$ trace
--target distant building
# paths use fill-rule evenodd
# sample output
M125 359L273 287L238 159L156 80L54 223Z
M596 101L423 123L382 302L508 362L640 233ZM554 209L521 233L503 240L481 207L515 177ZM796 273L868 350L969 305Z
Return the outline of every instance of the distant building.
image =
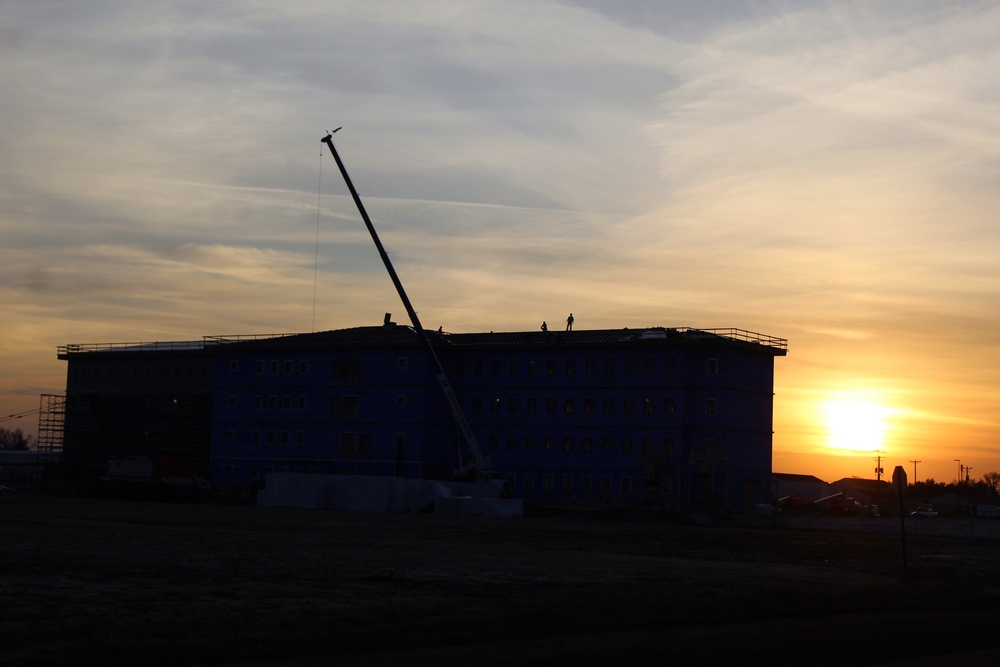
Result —
M45 466L53 461L54 456L46 452L33 451L0 450L0 486L7 488L23 488L38 485L42 481Z
M555 332L429 334L481 449L521 498L572 500L605 504L641 503L663 508L748 507L770 500L774 357L787 354L786 340L736 329L710 330L651 328ZM196 342L65 346L58 353L68 364L63 460L82 469L101 465L111 456L164 456L198 459L217 487L247 487L274 471L448 478L461 457L469 457L427 352L413 328L387 323L381 326L269 337L208 337Z
M895 507L897 504L892 484L884 480L875 480L856 478L843 478L829 484L830 494L842 492L848 497L853 498L864 505L877 505L883 509L888 506Z
M966 486L953 491L937 495L929 500L907 499L907 509L912 509L918 505L930 504L933 508L944 516L957 515L967 516L972 515L979 515L978 506L986 506L993 507L996 503L996 498L984 490Z
M783 473L777 473L773 474L774 486L774 497L778 501L798 495L808 504L830 495L830 487L828 483L811 475Z

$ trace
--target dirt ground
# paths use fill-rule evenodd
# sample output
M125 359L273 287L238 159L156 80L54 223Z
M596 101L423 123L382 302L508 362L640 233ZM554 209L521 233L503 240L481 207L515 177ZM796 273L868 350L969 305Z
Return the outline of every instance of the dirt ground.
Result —
M415 665L608 664L648 658L698 659L708 664L738 656L745 663L834 665L915 664L1000 664L1000 522L940 519L907 522L905 552L898 519L868 517L850 520L755 517L692 520L648 514L565 511L530 512L524 519L372 514L227 505L134 502L7 493L0 495L0 591L3 601L0 662L7 665Z

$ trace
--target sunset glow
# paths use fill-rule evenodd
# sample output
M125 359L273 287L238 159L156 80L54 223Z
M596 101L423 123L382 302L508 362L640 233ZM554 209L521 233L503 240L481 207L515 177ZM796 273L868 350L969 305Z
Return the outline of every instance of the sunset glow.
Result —
M833 450L856 452L873 452L885 449L885 439L889 410L871 397L862 393L846 393L834 395L822 403L824 422L826 430L826 445Z

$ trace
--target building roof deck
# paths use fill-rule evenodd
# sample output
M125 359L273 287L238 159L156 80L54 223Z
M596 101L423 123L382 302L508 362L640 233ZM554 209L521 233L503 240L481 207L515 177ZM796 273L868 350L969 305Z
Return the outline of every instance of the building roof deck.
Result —
M434 344L452 347L518 347L540 345L598 345L655 343L669 340L691 344L736 342L768 348L772 354L783 355L787 353L787 339L736 328L699 329L687 327L647 327L639 328L535 332L427 333ZM390 324L309 333L210 335L194 341L171 341L70 344L58 347L58 356L61 360L80 353L109 352L124 353L149 352L205 351L223 345L238 345L242 347L277 347L350 346L420 344L415 332L410 326Z

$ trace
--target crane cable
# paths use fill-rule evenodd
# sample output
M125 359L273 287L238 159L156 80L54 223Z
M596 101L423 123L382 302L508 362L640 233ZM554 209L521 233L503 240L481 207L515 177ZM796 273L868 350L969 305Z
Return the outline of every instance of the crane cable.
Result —
M312 332L316 332L316 309L317 297L318 275L319 244L321 207L322 177L323 149L321 143L319 157L317 198L316 234L315 245L314 272L313 310L312 311Z

